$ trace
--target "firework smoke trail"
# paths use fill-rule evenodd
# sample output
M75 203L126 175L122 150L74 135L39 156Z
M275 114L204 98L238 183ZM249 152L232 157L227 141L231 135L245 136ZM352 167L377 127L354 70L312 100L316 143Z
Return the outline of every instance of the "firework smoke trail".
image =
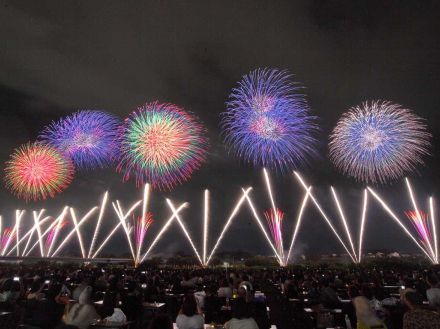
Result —
M219 245L224 236L225 233L229 227L233 219L236 215L242 204L247 197L248 193L253 189L250 187L246 189L247 190L242 189L243 193L233 210L226 223L215 244L210 254L206 263L206 267L208 265L211 259Z
M348 224L344 215L344 213L338 199L335 189L332 187L331 186L331 190L337 206L342 221L348 238L351 246L354 258L358 261L357 258L354 246Z
M120 221L107 236L98 248L94 254L93 253L92 259L95 258L104 247L118 229L122 224L122 221ZM140 205L142 201L140 200L135 203L132 206L128 211L123 218L124 222L133 211Z
M104 213L108 197L108 191L106 191L102 200L101 204L100 211L97 222L91 242L90 249L89 247L89 252L87 258L89 258L90 259L92 255L94 246L95 246L96 242L100 229L101 223Z
M316 139L312 136L317 132L316 118L309 115L309 106L304 96L297 92L303 87L291 80L292 75L288 71L273 69L257 69L244 76L237 87L233 89L229 97L226 111L222 114L221 127L225 143L230 146L232 152L238 157L257 166L267 167L274 170L286 171L300 166L307 163L309 159L317 154L315 149Z
M309 198L312 187L311 186L307 188L307 192L305 196L301 205L296 224L293 234L292 238L287 257L285 261L286 266L287 265L289 261L291 253L292 250L297 236L302 218L302 215L306 205Z
M282 228L282 224L284 216L284 213L278 209L272 209L265 212L264 213L269 226L270 232L272 236L275 246L281 259L284 259L283 243Z
M120 155L118 161L117 170L123 174L123 180L126 181L134 176L138 186L148 182L155 188L162 190L170 190L177 185L187 181L195 170L199 169L206 159L208 140L205 136L206 130L199 121L197 117L185 111L176 105L153 102L140 107L127 118L119 130Z
M198 251L195 246L185 226L181 220L174 206L170 199L166 199L168 205L173 213L174 214L176 214L175 217L182 229L189 242L195 253L199 261L202 266L204 265L204 263L201 258Z
M207 267L206 258L207 249L208 231L209 211L209 191L206 189L204 192L204 218L203 239L203 265Z
M356 259L353 256L340 236L323 210L311 192L310 193L310 197L313 202L322 216L329 226L343 247L354 263L356 263ZM309 189L308 188L301 176L295 171L294 170L294 174L305 190Z
M118 200L116 200L116 205L113 201L112 203L113 207L121 223L127 238L127 239L132 255L133 260L136 264L136 256L131 239L130 232L127 222L127 220L128 216L124 216L122 208Z
M407 109L403 109L400 105L379 101L371 101L352 108L341 117L331 135L329 144L330 158L338 169L345 174L363 182L376 184L398 179L406 173L413 171L417 165L423 164L422 158L429 153L431 135L427 132L426 125L422 119Z
M395 220L404 231L414 242L423 252L434 264L435 260L431 258L430 254L421 246L417 240L410 232L405 226L402 222L394 213L388 206L372 188L368 187L367 188L369 191L382 206L386 212L390 215L393 220Z
M405 178L406 183L409 193L411 201L412 201L416 216L418 220L419 225L417 225L417 228L420 228L423 232L423 236L427 238L425 241L434 259L436 258L435 254L431 245L429 236L426 230L425 231L426 220L423 220L418 208L417 205L416 201L413 194L411 186L409 182L408 178Z
M27 201L33 199L34 201L51 197L67 188L73 179L73 165L71 161L56 149L48 145L44 145L40 143L28 143L15 150L6 164L5 171L5 177L6 187L19 198L23 198Z
M86 170L107 167L112 161L116 155L117 147L117 131L120 124L120 120L112 114L103 111L81 110L59 120L46 127L39 137L39 140L46 144L51 145L72 160L76 168Z
M145 253L140 261L140 263L142 263L148 255L149 253L156 244L157 243L168 228L172 222L176 217L177 214L184 208L188 206L188 203L182 203L173 214L167 221L165 224L156 236L150 246Z
M363 238L364 228L365 224L367 207L368 201L368 192L365 188L364 193L364 199L362 212L361 219L361 224L359 240L359 244L358 259L359 263L361 262L362 252Z
M63 241L58 247L52 255L52 257L54 257L59 253L62 248L70 239L75 232L78 232L82 224L86 222L86 220L99 208L96 206L92 208L91 209L88 213L87 212L79 222L69 233L64 239Z
M430 210L430 214L433 231L434 239L435 255L435 259L438 263L438 249L437 234L435 220L434 214L433 199L431 196L429 199Z
M57 226L55 230L55 232L53 238L50 243L49 246L46 257L50 257L51 252L56 242L62 225L64 226L64 219L68 211L69 207L67 205L55 221Z

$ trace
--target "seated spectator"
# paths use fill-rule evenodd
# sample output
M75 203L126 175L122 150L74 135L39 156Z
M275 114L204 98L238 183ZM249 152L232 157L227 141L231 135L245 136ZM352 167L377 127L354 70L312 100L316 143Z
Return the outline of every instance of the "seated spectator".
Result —
M407 291L404 295L403 301L409 310L404 314L403 323L403 329L440 329L440 315L432 310L428 310L423 308L423 297L418 293L414 291Z
M184 298L180 313L179 314L176 319L176 324L178 329L202 329L204 326L204 319L199 309L198 308L196 300L193 294L187 294Z
M79 299L79 297L84 289L89 286L89 281L86 279L84 279L74 290L72 294L72 299L76 300L77 302Z
M432 275L433 276L429 276L428 275L427 282L430 287L431 288L427 289L426 294L429 304L430 308L436 309L439 310L440 308L440 292L439 283L437 277Z
M121 308L124 313L129 321L135 321L141 313L142 309L142 304L141 299L136 289L136 285L133 281L129 281L126 292L121 299Z
M155 316L151 322L148 328L149 329L173 329L173 324L169 316L165 314L160 314L156 316Z
M386 327L380 319L376 316L374 311L371 307L370 301L364 296L357 296L352 299L353 305L355 309L357 321L357 329L368 329L373 328L377 329L381 328L385 329Z
M330 285L328 281L329 280L324 280L321 282L320 301L325 308L336 308L340 306L340 302L336 292Z
M100 318L91 302L90 298L92 293L92 288L89 286L82 290L82 292L79 297L79 301L71 308L66 318L65 323L68 325L73 325L81 329L87 329L90 324L94 322Z
M110 290L106 292L103 302L103 306L102 308L104 313L103 320L105 322L115 324L125 323L127 320L126 316L123 312L119 307L119 294L115 291Z
M41 292L44 286L43 286L39 280L37 280L32 283L32 284L28 294L27 297L28 300L42 300L44 297L44 293Z
M220 282L220 287L218 290L218 297L225 298L232 298L232 293L233 293L231 285L224 279L223 278Z
M46 294L46 298L44 300L38 301L31 307L27 308L27 314L25 314L25 323L28 325L37 327L41 329L52 329L61 323L61 319L63 315L65 307L65 304L61 303L59 298L61 290L61 284L54 284L50 286Z
M245 299L239 297L234 302L232 306L232 319L225 323L225 329L257 329L259 328L256 322L252 316L252 310L250 306Z

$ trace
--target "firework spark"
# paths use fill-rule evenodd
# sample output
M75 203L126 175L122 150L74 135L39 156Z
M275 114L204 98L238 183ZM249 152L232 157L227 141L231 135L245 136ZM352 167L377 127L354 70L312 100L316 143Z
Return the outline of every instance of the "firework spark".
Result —
M6 248L10 241L14 239L15 233L13 229L14 228L6 227L3 231L3 235L2 235L0 244L0 248L2 252L2 256L3 256Z
M119 172L122 172L124 181L128 180L131 176L135 176L137 186L146 182L151 183L153 188L157 188L161 190L170 190L176 185L187 181L194 171L198 169L206 159L207 139L205 135L205 130L196 117L186 112L176 105L153 102L141 107L127 118L120 131L121 154L117 168Z
M72 160L76 168L83 169L93 169L97 167L103 168L109 165L116 155L117 145L116 137L118 128L120 124L120 120L113 115L102 111L83 110L74 113L46 127L39 137L41 141L54 147L64 154Z
M140 217L134 218L134 228L135 238L138 254L137 252L136 260L137 263L140 259L140 255L143 243L147 232L149 228L153 222L153 214L149 212L147 213L146 213L144 217L138 216Z
M329 149L331 159L337 168L347 175L359 181L370 183L383 183L400 178L406 173L413 171L417 165L423 164L422 157L428 154L429 142L431 136L427 131L426 126L422 119L414 114L410 110L403 108L399 105L380 101L371 101L352 108L339 120L330 137Z
M376 200L381 204L384 209L391 217L402 229L407 235L409 237L410 237L420 250L434 263L436 263L436 260L432 258L432 257L425 249L417 240L414 236L406 227L403 223L391 209L387 204L372 188L368 187L369 192L373 195Z
M73 178L73 167L71 162L53 147L37 143L32 144L28 143L15 150L7 164L5 170L5 179L7 188L18 197L27 201L31 199L35 200L44 199L48 197L54 197L56 193L63 191L71 182Z
M226 111L223 115L221 123L225 142L230 146L233 153L238 157L257 166L262 166L277 170L284 171L301 166L316 154L315 146L316 142L314 135L317 130L314 117L309 115L309 107L304 96L298 93L302 87L292 81L289 72L272 69L257 69L244 76L238 87L233 89L228 101Z
M50 251L50 246L51 246L58 231L61 231L68 223L68 221L60 221L59 225L57 225L50 230L46 238L45 245L45 249L48 250L48 254Z
M264 213L269 226L273 241L275 242L275 246L282 260L284 256L283 237L282 224L284 216L284 213L278 209L270 209Z

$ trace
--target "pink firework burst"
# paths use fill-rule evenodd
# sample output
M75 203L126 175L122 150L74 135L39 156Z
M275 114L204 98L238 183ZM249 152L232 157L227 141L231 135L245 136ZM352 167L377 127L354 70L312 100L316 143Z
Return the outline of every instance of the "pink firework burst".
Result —
M137 246L141 246L144 240L146 234L149 228L153 222L153 217L152 213L147 213L144 217L140 216L136 218L135 223L135 234L136 244Z
M265 211L264 214L268 223L271 234L277 250L279 255L280 255L281 259L284 259L283 255L284 253L283 241L282 228L282 224L284 217L284 213L276 207L275 211L272 209Z
M421 211L418 212L420 216L419 217L416 211L407 210L405 213L408 218L414 227L421 240L422 244L428 249L431 243L431 238L432 236L430 228L428 218L429 220L429 216L428 214Z
M45 199L48 197L54 197L56 193L63 191L71 182L73 178L73 166L72 162L58 151L54 147L40 143L27 143L15 150L10 159L6 164L5 173L5 180L7 188L18 197L27 200L36 200Z

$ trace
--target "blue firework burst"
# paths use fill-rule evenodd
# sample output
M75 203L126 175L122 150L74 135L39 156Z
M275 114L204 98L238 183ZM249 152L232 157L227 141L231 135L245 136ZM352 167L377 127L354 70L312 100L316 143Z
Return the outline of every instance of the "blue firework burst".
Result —
M38 138L43 142L53 146L66 155L71 158L76 168L81 169L93 169L98 167L102 168L108 166L115 157L115 153L117 149L117 131L121 121L115 116L107 112L90 110L81 110L59 120L46 127Z
M244 76L237 87L230 94L226 110L223 114L221 124L224 140L234 154L240 158L257 166L262 166L277 170L284 171L302 166L306 162L317 153L315 148L316 142L315 134L318 129L316 123L316 117L309 115L310 110L305 97L298 92L302 87L291 80L291 76L288 72L275 69L257 69Z
M329 144L330 158L338 169L347 175L353 177L357 180L368 183L383 183L400 178L407 173L413 171L417 165L423 164L423 156L428 154L430 143L430 135L423 120L409 110L401 107L400 105L382 101L371 101L352 108L341 117L331 135Z

